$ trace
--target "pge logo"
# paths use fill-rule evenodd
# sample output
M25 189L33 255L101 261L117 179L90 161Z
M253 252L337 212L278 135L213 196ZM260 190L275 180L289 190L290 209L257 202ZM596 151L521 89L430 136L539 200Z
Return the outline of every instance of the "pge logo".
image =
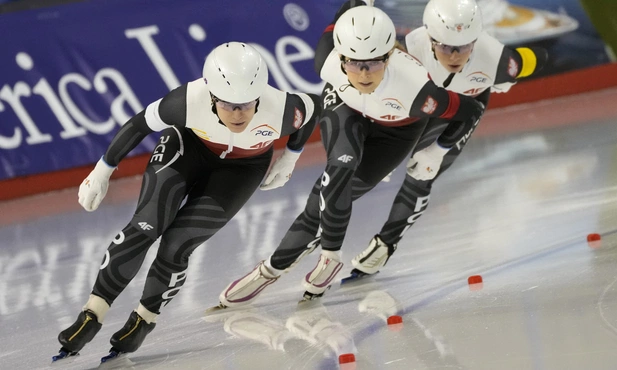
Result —
M481 83L487 83L490 79L491 78L487 75L481 72L475 72L469 75L468 74L469 80L470 82Z
M259 126L258 126L251 130L251 132L255 132L255 136L260 136L269 137L273 136L276 131L277 135L278 133L279 132L272 127L267 124L263 124Z
M255 136L272 136L273 134L273 132L268 130L257 130Z
M386 106L397 110L401 110L403 108L403 104L401 102L394 98L386 98L381 101L384 101Z

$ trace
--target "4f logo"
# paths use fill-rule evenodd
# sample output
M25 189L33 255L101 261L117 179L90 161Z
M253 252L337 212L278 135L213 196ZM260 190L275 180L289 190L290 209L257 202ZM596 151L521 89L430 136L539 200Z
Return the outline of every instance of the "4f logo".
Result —
M139 222L138 224L140 228L141 228L146 231L154 229L153 228L153 226L152 226L146 222Z
M353 156L344 154L346 155L339 156L338 160L344 163L347 163L353 160Z
M481 93L486 88L474 88L476 89L471 89L463 92L463 94L473 96L475 96Z
M260 149L265 147L271 144L274 141L270 140L272 141L261 142L251 146L252 149Z

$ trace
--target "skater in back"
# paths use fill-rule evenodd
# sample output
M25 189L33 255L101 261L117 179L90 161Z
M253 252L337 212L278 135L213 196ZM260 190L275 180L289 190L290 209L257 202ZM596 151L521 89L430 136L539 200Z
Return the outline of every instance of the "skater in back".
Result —
M322 295L342 268L341 248L351 214L352 202L370 190L408 156L422 134L429 117L439 117L452 122L439 138L441 146L452 147L480 116L482 104L470 97L453 93L438 87L428 78L426 70L411 56L395 48L395 29L391 20L384 12L361 1L351 0L343 5L336 14L334 23L327 27L318 44L315 59L316 70L327 83L323 91L323 111L320 121L320 131L327 155L327 163L324 173L316 182L308 199L304 212L298 216L274 253L247 275L231 283L219 296L221 308L249 303L268 285L273 283L281 274L318 246L322 249L316 265L304 278L305 299L311 299Z
M423 18L424 27L418 28L406 36L405 42L408 52L424 65L435 84L451 91L473 97L487 107L491 91L505 93L520 79L536 74L546 63L548 58L546 51L538 47L521 47L514 49L505 46L482 30L482 16L475 0L431 0L426 6ZM443 127L447 126L449 122L434 120L427 128L407 164L407 175L393 203L388 219L379 233L373 237L367 248L352 260L353 269L350 278L356 278L377 273L391 257L404 234L421 216L427 208L432 185L438 176L448 169L460 154L477 127L478 119L448 151L441 147L437 138Z

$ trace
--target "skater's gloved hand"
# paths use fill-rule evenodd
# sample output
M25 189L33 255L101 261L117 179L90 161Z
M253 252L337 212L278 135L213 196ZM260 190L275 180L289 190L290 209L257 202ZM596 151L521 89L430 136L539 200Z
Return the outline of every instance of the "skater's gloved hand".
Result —
M493 85L491 88L491 93L505 93L509 91L512 86L516 84L516 82L504 82L504 83Z
M105 196L108 189L109 179L116 168L110 166L101 158L97 163L94 169L80 185L78 195L79 203L85 210L90 212L96 210Z
M261 190L271 190L283 186L290 178L296 163L302 151L293 151L286 147L284 153L275 161L260 187Z
M441 147L436 141L433 144L422 150L414 154L407 164L407 173L412 177L418 180L424 181L433 179L437 174L441 165L443 158L450 149Z

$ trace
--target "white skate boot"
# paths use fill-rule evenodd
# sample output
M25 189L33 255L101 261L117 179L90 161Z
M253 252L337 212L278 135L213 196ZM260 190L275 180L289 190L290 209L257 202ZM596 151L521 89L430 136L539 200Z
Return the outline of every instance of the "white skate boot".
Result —
M246 305L254 301L261 292L269 285L275 282L279 277L269 272L264 263L266 261L261 261L250 273L239 279L234 281L223 290L219 297L220 301L220 308L234 307Z
M382 241L379 235L375 235L366 249L352 260L352 265L354 268L351 272L350 276L342 280L342 283L344 283L364 276L376 274L388 261L391 255L395 252L397 247L395 243L391 245Z
M339 253L335 252L322 250L322 251L317 264L315 268L305 276L303 283L306 290L304 296L304 300L310 300L321 297L330 286L333 280L341 269L343 265L340 261Z

